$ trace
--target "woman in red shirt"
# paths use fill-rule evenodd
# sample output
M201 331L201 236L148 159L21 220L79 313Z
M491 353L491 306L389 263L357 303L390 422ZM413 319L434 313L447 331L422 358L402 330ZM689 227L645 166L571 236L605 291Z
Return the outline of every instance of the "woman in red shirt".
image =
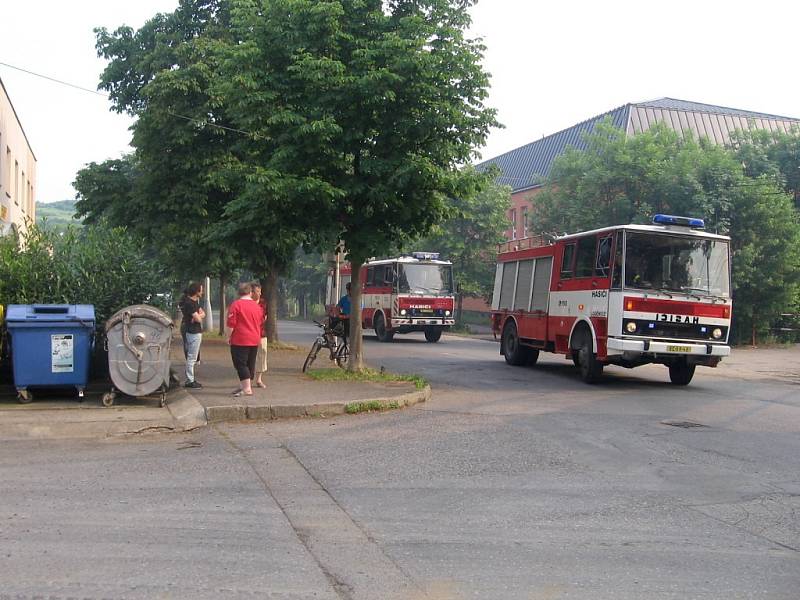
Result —
M230 331L229 344L230 342L232 360L240 381L240 389L234 392L234 396L253 395L251 383L254 376L256 357L261 338L263 315L261 307L251 298L252 288L250 283L241 283L238 288L239 298L231 304L228 312L227 325Z

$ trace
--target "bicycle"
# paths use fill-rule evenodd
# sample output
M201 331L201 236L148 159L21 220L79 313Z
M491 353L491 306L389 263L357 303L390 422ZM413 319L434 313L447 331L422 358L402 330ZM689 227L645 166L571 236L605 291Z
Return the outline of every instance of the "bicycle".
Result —
M344 335L344 329L342 323L338 323L335 327L331 328L329 322L324 324L314 320L315 324L323 330L315 340L305 360L302 370L302 372L306 372L317 358L317 356L322 349L328 349L330 354L329 359L335 362L340 368L345 369L349 361L350 353L347 339Z

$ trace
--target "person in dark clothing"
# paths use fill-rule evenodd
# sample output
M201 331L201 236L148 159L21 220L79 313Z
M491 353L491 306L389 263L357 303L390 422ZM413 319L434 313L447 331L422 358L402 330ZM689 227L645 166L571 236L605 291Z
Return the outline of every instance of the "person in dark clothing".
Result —
M330 321L331 329L342 323L343 337L349 338L350 322L350 316L352 308L351 288L351 284L349 281L346 285L346 293L339 301L336 306L338 315L337 313Z
M198 282L193 282L187 288L185 297L180 305L182 314L181 330L184 338L184 349L186 357L186 379L185 388L200 388L203 386L195 379L194 367L198 360L200 348L202 341L202 322L205 316L205 312L200 305L200 299L203 294L203 285Z

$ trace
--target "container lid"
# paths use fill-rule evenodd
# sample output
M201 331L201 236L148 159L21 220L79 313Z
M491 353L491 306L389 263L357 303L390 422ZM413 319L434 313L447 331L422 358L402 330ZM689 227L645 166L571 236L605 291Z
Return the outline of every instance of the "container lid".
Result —
M6 317L7 323L34 322L68 322L94 323L95 318L94 305L39 304L27 305L12 305L8 306Z
M117 312L108 319L105 326L106 332L110 331L114 326L123 321L126 313L133 319L146 319L155 321L166 327L172 327L174 322L164 313L155 307L148 305L133 305L122 309Z

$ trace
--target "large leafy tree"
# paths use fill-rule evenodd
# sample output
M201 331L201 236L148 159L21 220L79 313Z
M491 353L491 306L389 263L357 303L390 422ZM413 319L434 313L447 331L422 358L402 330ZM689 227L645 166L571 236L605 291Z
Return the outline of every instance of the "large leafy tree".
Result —
M247 133L233 129L217 100L209 93L210 83L216 72L211 45L232 36L229 17L230 3L224 0L182 0L174 13L156 15L139 30L124 26L112 32L105 29L96 29L98 54L109 61L99 86L109 92L114 110L135 116L132 144L136 153L123 161L108 161L100 165L91 165L79 174L76 184L79 194L78 211L91 219L103 215L114 223L126 223L138 230L168 258L178 272L192 275L218 275L221 281L220 308L224 310L225 281L244 261L239 256L241 236L225 237L238 233L230 227L221 228L228 205L242 193L244 182L230 174L237 144ZM124 177L131 179L127 194L116 184Z
M461 321L464 296L489 298L492 294L496 261L497 244L504 240L504 232L509 226L507 212L510 207L510 187L490 184L473 194L451 201L450 216L422 241L420 247L441 252L447 258L453 262L455 279L459 288L456 320Z
M683 137L661 125L633 138L607 124L588 137L586 151L570 150L556 160L548 185L533 201L538 226L546 230L571 232L618 224L648 223L655 212L703 217L709 230L730 235L732 239L734 306L735 325L739 338L755 339L756 332L766 330L778 314L792 304L800 289L800 223L790 195L772 175L749 177L743 170L740 158L730 149Z
M175 281L194 279L207 274L215 274L221 278L219 306L224 312L225 299L224 290L226 277L240 266L234 247L210 236L210 227L205 224L198 229L181 232L176 223L165 223L155 215L151 203L159 201L160 196L149 196L144 188L142 172L133 153L120 159L112 159L99 163L91 163L79 171L73 184L77 192L76 213L84 217L87 224L103 226L124 227L145 244L147 253L169 267Z
M468 39L464 33L470 22L467 10L475 0L230 0L232 37L219 40L215 51L220 68L212 90L237 128L251 132L236 166L248 183L261 191L252 194L253 203L242 203L240 211L255 203L272 203L272 214L289 214L304 224L311 243L336 245L337 237L345 243L353 270L352 369L362 369L359 268L367 257L388 251L399 240L421 236L444 217L447 198L467 196L481 175L458 169L469 161L495 121L494 112L483 107L489 80L479 64L483 49L479 41Z
M741 161L747 175L751 177L766 175L774 178L782 184L785 190L793 195L796 207L800 210L800 127L795 127L790 132L764 130L755 128L738 132L734 139L734 146L737 156Z

